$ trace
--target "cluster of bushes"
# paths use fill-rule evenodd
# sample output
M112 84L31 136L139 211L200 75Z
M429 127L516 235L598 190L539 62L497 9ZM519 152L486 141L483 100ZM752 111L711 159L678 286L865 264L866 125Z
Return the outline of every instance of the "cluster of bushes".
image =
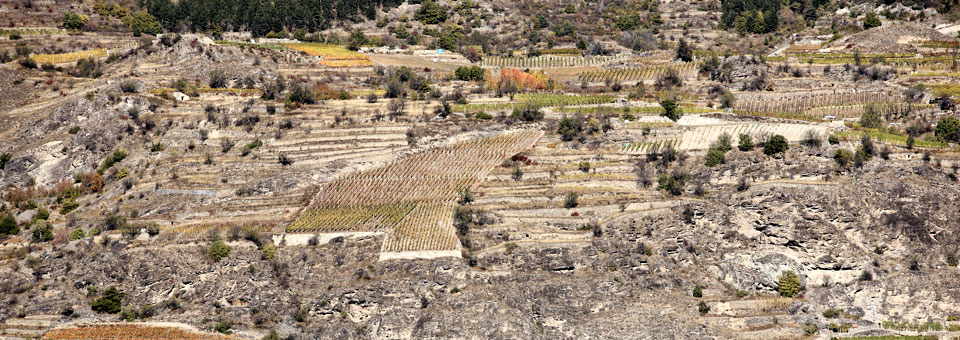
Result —
M103 292L98 299L94 300L91 305L91 309L96 312L101 313L116 314L121 311L122 303L125 293L122 292L115 287L111 287ZM95 294L95 288L91 287L93 290L88 290L88 295L91 293Z
M106 158L98 169L98 174L103 175L104 172L112 167L116 164L120 162L127 157L127 153L123 149L119 149L114 151L111 155Z
M672 172L659 175L657 189L659 190L663 190L674 196L678 196L682 194L686 183L690 178L689 174L678 169L674 169Z
M595 117L591 117L578 114L571 117L565 116L559 121L557 131L560 135L562 141L578 141L582 143L590 136L598 133L602 131L609 131L612 127L607 123L602 123Z
M75 67L68 73L76 77L98 78L103 75L103 70L102 63L91 57L92 58L81 59L77 61Z
M425 77L418 74L408 67L404 66L397 69L390 69L385 72L389 79L386 84L386 88L385 97L390 98L401 98L407 96L407 89L409 89L418 95L430 92L431 89L429 80Z
M521 120L527 122L533 122L538 121L543 119L544 115L540 107L533 105L524 105L515 107L511 115L511 118Z
M455 75L457 79L465 81L483 81L485 78L485 71L482 67L476 66L460 66L455 71Z
M708 150L705 161L705 165L709 167L713 167L723 163L725 163L725 156L726 152L732 150L731 139L730 135L726 133L722 133L714 143L712 143ZM740 135L742 140L744 135Z
M705 166L712 167L725 163L726 159L725 154L729 151L733 149L731 136L724 132L709 148L705 160ZM764 154L771 156L785 152L788 148L789 144L785 137L781 135L773 135L758 144L763 149ZM740 134L737 148L741 151L746 152L751 151L758 145L754 143L753 138L745 134ZM807 143L819 143L819 139L814 136L809 138L812 141Z
M843 148L835 150L834 159L840 167L846 167L852 164L858 167L862 167L865 162L870 160L877 152L876 148L871 138L866 133L861 137L861 142L855 151Z

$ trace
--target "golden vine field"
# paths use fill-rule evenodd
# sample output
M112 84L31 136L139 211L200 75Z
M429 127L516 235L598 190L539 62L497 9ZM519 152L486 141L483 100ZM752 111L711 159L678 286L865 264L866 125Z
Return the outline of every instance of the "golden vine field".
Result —
M31 57L38 63L48 63L57 64L62 63L75 62L81 59L92 58L98 58L107 56L107 51L101 48L99 49L88 50L75 52L55 54L36 54Z
M368 56L360 53L348 50L336 45L305 43L284 44L285 47L312 55L321 57L320 65L325 67L334 68L368 67L373 65Z

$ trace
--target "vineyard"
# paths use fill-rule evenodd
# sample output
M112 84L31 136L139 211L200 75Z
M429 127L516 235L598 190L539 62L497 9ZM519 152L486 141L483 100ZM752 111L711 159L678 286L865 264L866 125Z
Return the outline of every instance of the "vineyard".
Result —
M579 67L602 66L614 62L629 61L632 57L626 55L610 56L595 56L591 57L571 56L545 55L534 57L511 57L489 56L484 58L481 62L481 67L517 68L521 69L534 68L532 69L543 68Z
M106 57L108 52L104 49L97 49L87 50L75 52L55 54L35 54L31 57L38 63L50 63L54 64L75 62L82 59Z
M619 149L619 153L632 154L645 154L659 152L668 147L672 147L680 151L705 150L723 134L728 134L735 139L742 133L758 139L764 136L782 135L790 141L797 141L802 140L807 132L811 130L823 137L827 131L826 127L815 125L779 123L741 123L734 124L700 126L687 129L679 136L662 137L649 140L633 141L623 144Z
M740 99L734 104L733 111L738 113L756 115L769 115L786 118L813 120L818 120L828 116L843 118L859 117L866 106L871 105L881 114L899 112L912 108L911 104L905 102L903 94L899 92L863 92L859 93L831 94L802 95L781 97L776 99L757 97L753 99Z
M282 45L293 50L300 51L312 55L321 57L319 64L324 67L337 68L370 67L374 65L369 58L363 54L345 49L339 46L325 44L303 43L293 43Z
M701 126L686 130L681 137L681 141L677 147L678 150L705 150L720 137L724 133L729 134L732 138L736 138L741 134L745 134L751 136L756 140L763 136L782 135L790 142L802 140L807 132L811 130L820 136L824 136L827 131L825 126L817 125L782 123L741 123L736 124Z
M287 232L296 233L311 232L315 225L330 226L325 230L338 231L377 230L398 224L415 208L417 204L404 204L334 208L311 210L306 210L297 221L287 227Z
M475 187L483 177L503 159L531 146L543 133L539 131L525 131L486 138L482 138L409 156L374 170L355 173L328 183L316 196L311 204L301 212L300 217L285 229L290 233L390 230L384 245L385 251L454 250L460 245L452 229L452 217L453 205L461 190Z
M83 325L71 328L53 329L41 338L47 340L83 340L87 339L92 340L122 339L153 340L175 339L182 340L201 340L224 339L232 339L228 336L197 333L174 327L149 326L130 324L97 324L95 325Z
M626 107L608 106L587 106L583 107L562 107L557 109L558 112L572 114L580 113L581 114L620 114L627 113L637 115L659 115L665 112L662 106L630 106ZM684 114L717 112L719 110L703 107L698 107L694 106L690 103L681 103L681 107Z
M939 96L960 97L960 85L954 84L925 84L930 90L934 95Z
M219 88L201 87L196 89L199 94L232 94L244 96L255 95L259 95L262 91L257 88L250 89L236 88ZM171 88L157 88L146 91L149 93L157 95L169 94L178 90Z
M676 137L672 138L657 139L652 141L641 141L625 143L620 149L620 153L633 154L643 154L656 153L662 150L670 147L677 148L681 143L680 137Z
M627 81L654 80L664 74L670 69L675 69L682 78L687 78L694 77L698 71L700 62L694 61L690 62L646 65L634 67L609 68L593 71L587 71L580 74L578 79L581 81L593 82L610 80L615 81Z
M840 131L834 134L835 136L842 140L856 141L861 139L864 134L867 134L872 139L887 143L903 146L907 146L907 136L900 135L886 132L880 132L872 129L869 131L860 131L856 130ZM927 148L946 148L950 146L947 143L935 140L915 139L914 143L916 147Z
M458 249L459 240L453 227L453 218L455 202L429 202L419 204L401 221L387 237L383 246L383 251L388 252L418 251L443 249L447 250Z
M582 105L594 105L614 102L617 98L607 95L576 95L545 93L537 94L521 94L514 96L519 102L499 103L487 103L458 105L454 105L453 110L459 112L473 112L493 110L510 110L516 107L532 106L539 107L575 106Z

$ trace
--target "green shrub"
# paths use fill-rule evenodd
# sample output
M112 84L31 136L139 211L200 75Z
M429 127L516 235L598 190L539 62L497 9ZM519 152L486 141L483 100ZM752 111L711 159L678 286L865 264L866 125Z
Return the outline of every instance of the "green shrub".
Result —
M591 168L591 164L588 162L584 161L579 163L578 164L578 169L582 171L583 172L589 172Z
M788 141L784 136L780 135L774 135L768 140L763 145L764 149L764 153L769 156L785 152L788 148Z
M60 212L61 215L65 215L78 208L79 204L72 198L65 200L62 204Z
M229 257L231 249L230 246L221 240L217 240L211 243L208 254L215 262L217 262L224 258Z
M480 81L484 80L485 75L485 71L482 67L476 66L460 66L455 71L455 75L459 80L468 81Z
M82 28L87 22L88 18L84 15L73 13L65 13L63 16L63 24L65 29L70 30L78 30Z
M308 104L312 104L316 103L316 95L313 90L305 86L304 84L297 82L290 89L287 99L292 102L297 103Z
M228 334L232 333L231 327L232 327L231 323L227 321L220 321L214 326L214 330L222 334Z
M949 266L954 267L958 267L956 266L960 265L960 261L958 261L958 258L953 254L948 254L946 257L946 261L948 265Z
M826 318L835 318L839 317L841 313L839 310L831 308L826 310L822 312L822 315Z
M682 116L682 111L675 99L670 98L666 98L662 100L661 99L660 104L664 111L661 115L675 121L679 120Z
M484 120L490 120L494 117L493 116L487 113L483 112L479 112L475 114L475 118L477 119Z
M14 235L19 233L19 228L15 218L11 213L6 213L0 220L0 234L7 235Z
M19 64L23 67L29 69L35 69L37 68L37 64L34 59L33 59L29 57L25 57L25 58L20 59Z
M122 215L111 213L106 215L104 220L102 224L102 229L106 231L115 230L123 230L127 229L128 225L127 218Z
M277 330L271 330L268 334L261 338L261 340L279 340L281 339L279 335L276 331Z
M657 190L663 190L674 196L678 196L682 194L684 189L685 184L688 179L689 175L679 170L675 170L670 174L661 174L658 178L658 183Z
M830 135L828 138L828 143L832 145L834 145L839 144L840 140L839 139L836 135Z
M934 131L937 138L947 142L955 142L960 141L960 120L954 117L949 116L943 118L937 123Z
M123 309L120 314L120 318L128 322L130 322L134 321L139 318L139 313L136 309L128 307L128 308Z
M34 242L38 243L43 242L48 242L53 240L52 228L48 222L43 225L39 225L35 227L32 232L32 237Z
M583 128L583 118L580 116L570 117L564 116L558 123L558 130L557 130L561 137L561 141L572 141L576 139L581 135Z
M714 167L720 164L725 163L725 155L723 151L717 148L710 148L707 153L705 160L705 165L708 167Z
M700 314L706 314L710 311L710 307L703 301L700 301L698 305L698 310Z
M70 128L68 132L71 134L76 134L82 129L78 126L74 126Z
M102 164L98 172L102 175L104 171L110 168L116 164L120 162L127 157L127 153L123 149L119 149L114 151L111 155L106 158Z
M778 279L778 291L781 296L787 297L791 298L797 296L803 289L802 284L799 278L796 273L790 270L786 270L781 273Z
M46 220L48 219L50 214L48 210L48 209L42 207L40 208L39 208L34 218L38 220Z
M212 88L225 88L227 84L227 77L225 71L218 69L209 72L209 86Z
M158 142L151 144L151 148L150 151L153 152L159 152L164 150L165 148L165 147L162 143Z
M692 293L693 297L699 298L702 297L702 287L701 287L698 285L696 285L693 290Z
M578 206L578 202L579 194L575 192L568 192L565 196L564 203L564 207L567 208L573 208Z
M421 7L414 13L414 19L420 21L424 24L429 25L439 24L447 20L447 8L442 6L431 0L426 0L421 3Z
M685 39L680 39L677 46L675 58L684 62L689 62L693 60L693 49L691 45L687 43Z
M96 312L101 313L115 314L121 312L121 305L125 294L121 292L115 287L111 287L102 294L100 298L94 301L91 305L91 309Z
M852 161L854 157L854 153L847 149L837 149L834 155L834 159L840 167L845 167Z
M261 249L261 258L267 260L273 259L274 255L275 257L276 247L271 243L266 243Z
M741 151L746 152L751 151L753 150L755 146L752 139L749 135L745 134L740 134L739 137L738 149Z
M816 334L818 330L817 326L814 325L810 323L806 323L803 328L804 333L809 336L815 335Z
M875 13L871 11L867 13L863 22L863 27L865 30L868 29L881 26L883 24L882 23Z
M136 82L136 81L131 80L127 80L122 82L121 81L120 87L122 92L127 93L137 93L138 91L138 86Z
M876 112L873 105L869 104L864 107L864 111L860 118L859 122L862 127L867 128L875 129L879 129L883 127L883 119Z
M714 147L722 151L722 152L726 152L732 150L731 137L728 133L722 133L714 143L713 146Z
M74 241L82 239L85 237L85 233L83 229L79 228L78 228L74 230L69 234L69 239L70 241Z
M1 155L0 156L0 170L4 169L6 164L7 164L12 157L13 156L9 153L5 153Z
M134 36L141 36L141 34L157 35L163 32L163 28L157 19L157 18L145 11L141 10L128 14L122 18L123 22L130 28Z
M514 108L510 118L519 119L528 122L532 122L542 120L544 116L544 114L539 107L532 105L526 105Z

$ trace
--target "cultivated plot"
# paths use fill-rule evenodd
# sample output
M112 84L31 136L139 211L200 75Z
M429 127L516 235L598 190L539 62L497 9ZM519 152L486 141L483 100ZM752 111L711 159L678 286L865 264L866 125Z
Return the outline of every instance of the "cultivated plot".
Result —
M403 158L388 165L369 171L355 173L326 184L297 219L286 228L287 233L329 232L388 231L384 249L389 252L460 249L452 225L453 208L461 190L474 189L486 175L504 159L533 145L543 132L538 131L525 131L474 140L432 150Z

